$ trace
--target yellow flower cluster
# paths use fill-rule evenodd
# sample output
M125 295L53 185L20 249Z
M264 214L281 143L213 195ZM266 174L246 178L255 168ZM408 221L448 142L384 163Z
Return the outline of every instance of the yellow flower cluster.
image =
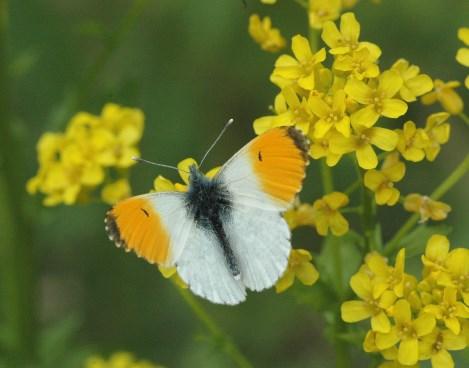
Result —
M469 67L469 48L467 47L463 47L459 49L458 50L456 56L456 60L461 64L464 66ZM469 46L469 27L461 27L458 31L458 38L467 46ZM465 79L465 85L468 90L469 88L469 74Z
M250 35L255 42L259 44L262 49L269 52L277 52L286 46L286 42L278 29L272 27L272 25L270 17L265 17L261 20L258 14L254 14L250 16L249 21L248 31Z
M327 56L325 47L313 53L308 40L300 35L292 37L292 47L293 55L282 55L276 60L274 69L270 77L271 81L281 89L275 100L274 109L275 115L260 117L254 121L254 130L258 135L275 126L293 125L304 132L311 140L310 155L315 159L325 158L327 165L332 166L336 165L343 155L353 152L356 156L359 166L367 170L375 169L378 164L378 158L374 147L389 152L397 150L400 130L377 126L380 117L399 118L407 112L408 104L432 89L434 83L427 75L421 74L419 68L402 59L398 60L387 70L381 72L378 64L381 51L378 46L369 42L360 41L360 26L353 13L346 13L341 16L340 29L330 20L323 24L322 38L333 58L332 66L328 68L324 64ZM423 150L434 143L426 133L424 142L415 141Z
M36 175L27 182L27 191L31 194L40 193L44 195L44 205L51 206L62 204L71 205L78 202L90 200L95 191L101 186L101 197L103 201L111 204L130 195L130 188L127 178L127 169L135 163L131 158L140 155L137 146L141 138L144 124L144 115L140 110L131 108L121 107L115 104L106 104L99 117L85 112L81 112L72 117L64 133L53 133L49 132L42 135L37 145L39 169Z
M449 368L455 366L449 350L463 350L469 344L469 249L457 248L450 251L449 239L441 235L433 235L427 242L425 253L422 257L423 269L421 281L405 272L405 249L399 250L394 266L389 265L386 258L375 252L368 254L361 268L350 280L350 285L359 299L344 302L341 307L342 319L347 322L356 322L369 319L371 328L368 332L363 343L363 349L367 352L379 352L387 362L380 367L395 366L412 366L423 360L431 360L432 367Z
M126 352L117 352L112 354L108 360L105 359L99 356L93 356L87 359L84 366L86 368L163 368L162 366L154 364L148 361L143 360L139 361L136 360L133 354Z

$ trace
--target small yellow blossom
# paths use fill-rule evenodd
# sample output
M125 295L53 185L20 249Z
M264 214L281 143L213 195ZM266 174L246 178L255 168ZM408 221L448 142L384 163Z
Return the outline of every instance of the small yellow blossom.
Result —
M126 352L117 352L112 354L108 360L105 359L99 356L92 356L88 358L85 362L84 367L87 368L162 368L162 366L154 364L148 361L144 360L137 361L133 354Z
M339 209L347 205L349 200L346 194L338 192L334 192L324 196L313 203L313 216L317 232L322 236L326 236L330 230L333 235L337 236L341 236L348 232L349 228L348 222L340 212Z
M342 155L343 154L351 152L355 152L359 166L366 170L375 169L378 163L378 158L372 146L376 146L381 149L388 152L394 150L398 141L398 135L393 131L385 128L377 127L366 128L363 126L357 126L354 133L348 139L339 135L334 136L330 141L330 149L333 153Z
M292 249L289 258L287 269L281 278L277 282L275 286L277 294L283 292L294 284L295 277L304 285L311 286L319 279L319 273L311 262L313 257L309 251L302 249Z
M423 74L419 74L420 70L418 66L414 65L410 65L408 61L404 59L399 59L392 65L391 70L398 72L401 77L403 81L403 85L399 91L400 96L404 101L409 102L416 101L416 97L418 97L430 91L433 87L433 82L431 78L427 75Z
M329 130L333 127L339 132L346 137L350 137L350 119L346 112L346 98L344 90L335 91L331 106L318 96L311 96L309 100L309 104L312 111L319 119L319 120L315 122L314 129L314 138L323 138Z
M447 328L457 335L459 335L461 328L461 324L459 318L469 318L469 307L465 306L462 302L457 301L457 289L448 287L445 287L442 301L439 305L431 304L424 307L424 312L431 314L438 320L442 320Z
M388 155L382 166L381 170L370 170L365 173L364 180L364 185L375 193L375 200L378 205L385 205L392 206L396 204L399 199L400 193L394 186L394 183L402 180L405 174L405 166L403 162L399 161L398 155Z
M261 20L258 14L252 14L249 19L249 25L248 29L249 33L255 42L259 44L263 50L271 52L276 52L280 50L285 47L286 42L280 33L279 29L272 27L271 21L270 17L265 17Z
M395 130L399 135L399 141L398 139L397 149L404 158L409 161L415 162L419 162L425 158L425 149L430 143L429 139L424 129L416 128L415 123L411 121L407 121L404 125L402 131L401 129Z
M377 58L376 56L371 54L368 48L363 48L356 51L351 54L342 55L338 55L333 64L333 67L336 71L345 72L345 75L350 75L357 80L361 80L365 78L374 78L378 76L380 71L378 65L376 64Z
M359 42L360 30L360 24L356 19L354 13L348 12L341 15L340 32L334 22L330 21L324 24L323 31L321 36L326 45L330 48L330 53L334 55L339 55L348 54L366 48L370 54L370 59L377 60L381 54L381 50L377 45L367 42Z
M423 313L418 317L413 319L409 302L404 299L400 299L395 303L393 316L395 324L388 333L382 333L378 332L376 335L376 345L381 351L392 347L399 343L397 359L399 363L406 365L416 364L419 358L419 338L430 334L434 329L436 322L434 317L429 314Z
M322 29L325 22L335 20L339 17L341 8L341 0L309 0L309 21L310 27L317 29Z
M363 82L356 79L349 79L345 87L345 92L354 100L361 104L366 106L355 112L351 115L352 124L357 124L369 127L373 126L380 116L392 118L398 118L407 112L407 104L403 101L399 99L393 98L403 85L403 81L399 74L389 70L382 73L379 77L377 86L373 87Z
M280 56L275 63L275 68L272 74L275 77L280 77L290 81L292 83L297 83L298 86L306 90L313 90L315 87L315 73L326 58L326 53L324 47L314 54L313 55L308 39L300 35L297 35L292 38L292 50L295 57L285 54Z
M425 267L426 271L425 273L430 273L443 271L446 270L445 265L446 259L449 253L450 243L446 236L438 234L433 234L427 242L425 252L425 254L421 256L422 263Z
M441 145L447 143L449 139L451 129L450 124L446 122L449 117L449 114L445 112L441 112L432 114L427 118L426 125L424 130L429 140L424 148L427 160L434 161L441 149Z
M464 47L459 49L458 50L456 56L456 60L461 64L464 66L469 67L469 48ZM458 29L458 38L467 46L469 46L469 27L462 27ZM469 90L469 75L468 75L465 80L465 85Z
M407 211L412 212L418 213L420 216L420 222L422 223L428 221L429 218L435 221L440 221L446 219L447 215L451 210L450 206L443 202L432 200L430 197L421 195L416 193L411 194L407 195L404 201L404 207Z
M296 204L285 212L284 217L288 224L291 230L301 226L314 226L314 215L313 206L309 204L304 203Z
M338 154L331 151L330 142L333 141L335 136L339 135L341 134L331 130L327 133L325 137L318 139L310 136L313 134L309 134L311 142L310 149L309 153L313 159L317 159L326 158L326 164L331 167L335 166L338 163L342 156L342 154Z
M275 4L278 1L276 0L260 0L260 2L264 4L271 5Z
M378 292L374 291L375 285L369 275L363 271L359 271L350 279L350 285L355 294L362 300L357 300L347 301L342 304L341 309L342 319L348 323L357 322L371 317L371 323L372 331L388 333L392 327L386 312L394 303L397 297L391 290L381 290Z
M405 248L402 248L397 254L394 267L387 264L387 259L376 252L369 253L365 258L365 264L367 271L373 275L373 281L375 285L374 292L376 297L385 290L392 290L399 299L404 296L405 283L406 281L404 270L405 266Z
M454 362L452 357L448 350L453 351L464 349L467 345L464 336L455 334L449 330L442 330L439 328L435 328L432 333L421 338L419 345L419 353L421 361L430 359L433 368L454 368Z
M469 249L463 248L458 248L451 250L445 262L446 272L441 273L438 278L437 283L440 285L457 289L459 294L461 295L465 304L469 306Z
M127 198L131 196L131 188L129 182L126 178L123 178L111 183L107 184L102 188L101 195L101 199L106 203L111 205L116 203L121 200Z
M454 88L460 87L460 82L456 81L443 82L443 81L437 78L434 82L434 91L428 93L421 98L422 103L426 105L430 105L438 101L447 112L453 115L457 115L463 111L464 106L463 101Z

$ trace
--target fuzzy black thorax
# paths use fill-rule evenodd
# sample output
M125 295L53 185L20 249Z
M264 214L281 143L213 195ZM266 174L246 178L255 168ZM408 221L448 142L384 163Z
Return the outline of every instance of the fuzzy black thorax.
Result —
M216 237L222 249L231 272L233 276L238 277L240 273L238 265L229 243L223 224L230 221L232 203L230 193L218 179L209 179L202 174L194 164L188 169L190 170L188 191L185 198L186 207L188 211L189 215L193 216L196 225L205 231L212 232Z

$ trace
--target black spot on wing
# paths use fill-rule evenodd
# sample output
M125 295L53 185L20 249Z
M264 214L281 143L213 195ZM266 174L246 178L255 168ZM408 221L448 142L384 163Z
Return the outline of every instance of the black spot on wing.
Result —
M143 209L145 208L140 208L140 210L144 213L146 217L150 217L150 216L147 210Z

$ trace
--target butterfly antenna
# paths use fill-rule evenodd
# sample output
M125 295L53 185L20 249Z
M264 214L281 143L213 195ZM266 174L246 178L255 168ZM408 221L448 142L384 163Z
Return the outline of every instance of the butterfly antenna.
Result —
M206 152L200 162L199 168L200 167L201 167L206 158L210 152L218 142L225 132L229 127L233 122L234 124L234 119L232 118L230 118L224 126L223 128L215 140Z
M180 170L180 169L174 166L169 165L155 162L149 161L139 157L132 157L132 161L133 160L140 163L144 163L156 166L173 169L177 171L182 171L188 173L188 172L184 170Z

